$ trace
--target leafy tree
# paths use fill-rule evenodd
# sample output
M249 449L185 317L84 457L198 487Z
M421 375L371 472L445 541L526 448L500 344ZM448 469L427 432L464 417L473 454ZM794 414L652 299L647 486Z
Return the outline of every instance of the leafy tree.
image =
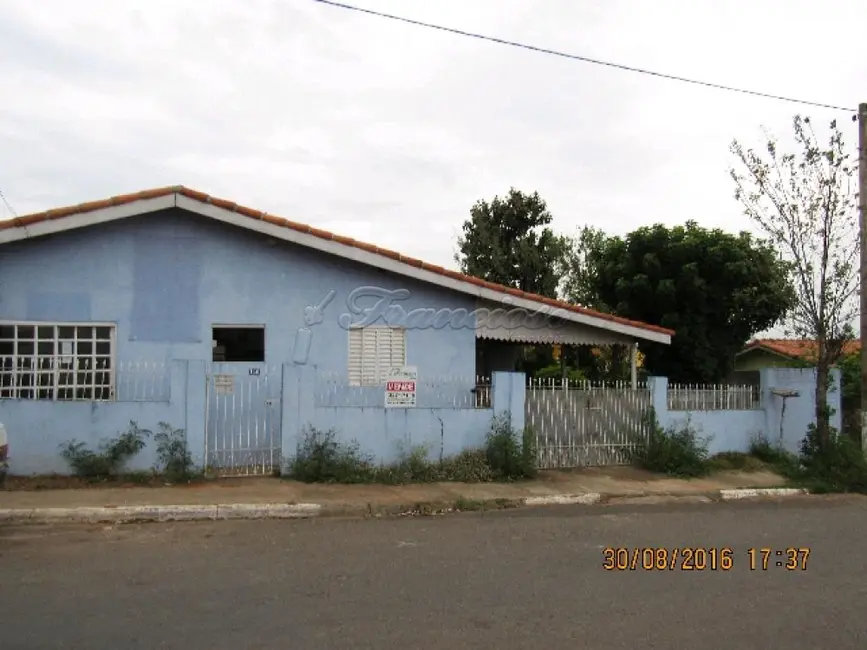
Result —
M852 324L859 310L856 298L859 285L859 236L856 202L856 170L836 122L830 122L830 135L826 143L820 143L808 118L796 116L793 121L795 153L781 153L777 140L768 136L763 155L734 141L730 147L740 164L740 170L730 169L736 188L735 197L742 205L746 214L766 233L787 261L795 296L787 325L795 336L816 341L816 435L819 445L827 446L830 436L830 413L827 401L831 366L842 356L846 341L853 337Z
M606 233L600 229L588 226L579 229L578 236L566 241L566 251L563 257L561 272L562 279L561 291L565 298L575 304L594 308L606 312L611 311L609 307L601 302L597 289L599 278L598 270L601 262L600 256L605 249L607 238Z
M842 356L837 365L841 372L841 395L842 425L844 433L860 444L861 439L860 422L861 387L860 353L849 353Z
M573 240L568 258L569 277L564 283L569 299L595 309L612 312L625 317L658 324L676 330L670 346L649 346L643 349L647 372L680 381L699 383L721 381L731 371L734 355L753 334L769 327L779 320L789 307L791 296L785 268L775 251L746 233L729 234L717 229L709 230L689 221L685 226L669 228L660 224L641 228L622 238L586 229Z
M454 256L462 272L496 283L549 297L556 297L559 280L558 272L564 249L563 239L547 227L553 220L545 202L537 193L527 194L512 188L504 199L496 196L489 202L480 199L471 209L470 218L463 223L463 236L458 239L459 252Z

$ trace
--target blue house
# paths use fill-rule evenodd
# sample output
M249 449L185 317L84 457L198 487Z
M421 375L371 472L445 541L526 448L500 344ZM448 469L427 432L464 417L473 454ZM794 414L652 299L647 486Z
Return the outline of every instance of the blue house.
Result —
M67 472L57 446L72 437L93 444L134 422L151 429L161 420L184 430L196 461L223 473L269 473L293 452L304 427L331 428L355 439L379 458L387 459L399 444L432 444L439 453L450 453L481 441L493 411L510 410L510 392L523 390L522 379L503 375L492 406L476 394L476 376L513 370L514 350L522 344L623 345L633 350L638 342L669 343L672 332L497 285L373 246L248 208L183 187L167 187L0 221L0 418L9 432L12 473ZM386 409L385 384L393 375L408 372L413 390L402 395L411 401ZM477 343L484 339L499 342L485 359L477 359ZM155 460L150 446L135 463L145 467Z

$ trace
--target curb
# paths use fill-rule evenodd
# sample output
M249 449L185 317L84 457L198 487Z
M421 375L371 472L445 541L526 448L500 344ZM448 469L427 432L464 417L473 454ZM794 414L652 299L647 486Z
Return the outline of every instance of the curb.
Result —
M321 504L292 504L267 503L263 504L176 505L154 506L83 507L67 508L0 509L0 522L54 523L59 522L102 523L116 523L146 521L186 521L248 519L292 519L316 517L320 514L322 508Z
M453 504L419 504L411 508L404 506L382 507L375 510L373 506L329 507L313 503L263 503L251 504L137 506L15 509L0 509L0 522L31 523L110 523L282 519L304 519L325 516L384 516L431 515L462 511ZM519 506L531 507L557 505L631 505L673 502L709 503L715 500L732 501L749 499L790 497L809 494L809 490L793 488L752 488L720 490L714 493L674 495L604 495L600 493L564 494L526 497L514 500L496 499L472 502L481 505L476 510L501 509Z
M720 499L726 501L766 497L789 497L809 494L809 490L797 488L756 488L752 489L740 489L720 490Z
M523 504L527 506L562 505L596 505L602 501L603 495L599 493L588 493L584 494L565 494L534 497L528 497L522 500Z

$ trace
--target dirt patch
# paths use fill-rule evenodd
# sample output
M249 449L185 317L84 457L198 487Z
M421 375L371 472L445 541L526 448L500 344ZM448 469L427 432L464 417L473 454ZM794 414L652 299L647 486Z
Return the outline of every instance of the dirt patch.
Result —
M620 481L641 482L647 482L664 479L664 476L631 466L592 467L569 469L539 471L539 480L548 483L573 483L577 480L584 479L604 479Z
M7 476L4 486L5 491L24 492L55 490L67 490L86 489L91 490L115 488L140 488L144 487L161 488L169 484L161 477L150 473L128 474L114 479L96 480L90 480L72 476L55 475L39 476ZM199 481L186 484L177 484L172 487L190 488L213 484L213 481Z

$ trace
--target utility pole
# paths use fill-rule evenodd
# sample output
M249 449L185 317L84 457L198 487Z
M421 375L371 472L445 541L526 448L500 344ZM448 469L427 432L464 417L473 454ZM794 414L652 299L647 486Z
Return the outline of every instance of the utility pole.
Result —
M860 409L861 439L862 449L867 450L867 103L860 103L858 113L859 147L859 214L860 236L860 320L861 402Z

